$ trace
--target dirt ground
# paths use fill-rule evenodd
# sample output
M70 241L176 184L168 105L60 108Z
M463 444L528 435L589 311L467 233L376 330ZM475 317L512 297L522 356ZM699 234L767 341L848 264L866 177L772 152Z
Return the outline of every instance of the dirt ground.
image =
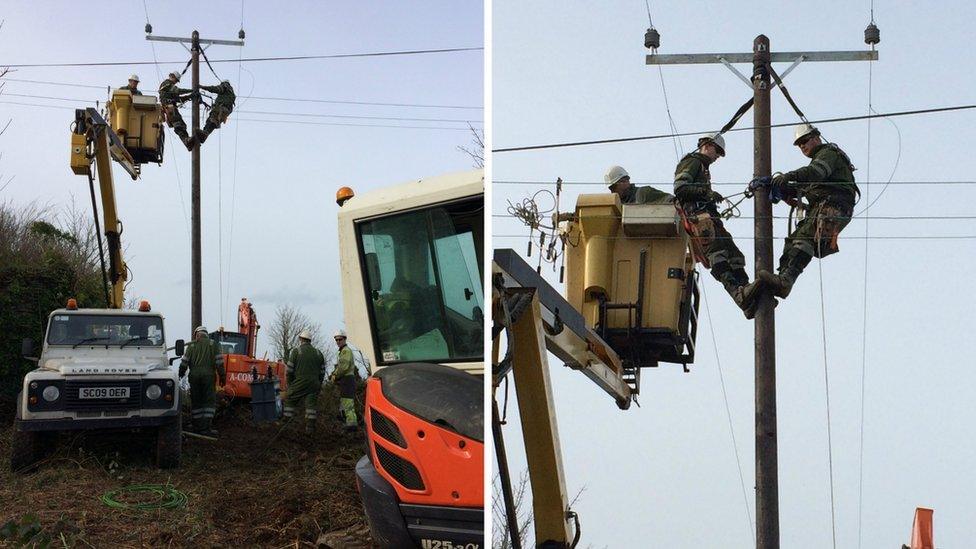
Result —
M34 545L43 546L43 540L51 540L51 547L325 547L369 547L368 531L355 484L354 469L365 448L362 434L344 435L335 413L338 407L335 393L328 386L321 397L318 430L311 438L303 433L303 418L286 425L251 423L249 407L238 403L220 407L214 424L221 434L217 442L184 437L182 468L164 471L152 467L154 437L148 434L120 433L62 434L56 451L33 473L15 475L9 471L9 455L14 403L0 400L0 526L7 525L8 541L3 541L5 531L0 528L0 546L18 546L9 539L11 526L35 534ZM167 510L131 511L109 508L99 499L107 491L131 485L169 483L189 498L184 508ZM319 540L339 538L346 541L325 543Z

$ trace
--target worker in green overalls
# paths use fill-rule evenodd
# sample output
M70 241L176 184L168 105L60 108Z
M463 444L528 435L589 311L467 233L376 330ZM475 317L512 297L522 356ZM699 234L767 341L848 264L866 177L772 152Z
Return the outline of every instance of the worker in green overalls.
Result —
M216 436L217 432L212 426L216 405L216 395L215 378L219 379L220 386L226 385L226 374L223 362L223 356L217 343L209 338L207 329L202 325L194 329L194 340L186 347L178 373L181 378L189 371L189 375L192 423L194 432L210 436Z
M283 412L284 418L289 419L294 417L296 407L304 405L306 422L305 429L306 433L313 433L316 427L318 398L324 378L325 360L323 354L311 344L311 336L308 330L303 330L299 336L299 347L292 350L286 363L287 396Z
M334 337L338 350L337 364L330 377L330 382L336 384L339 390L340 400L340 408L344 418L344 430L349 431L355 431L358 427L358 420L355 408L356 384L356 372L353 354L346 342L346 332L341 329L335 332Z

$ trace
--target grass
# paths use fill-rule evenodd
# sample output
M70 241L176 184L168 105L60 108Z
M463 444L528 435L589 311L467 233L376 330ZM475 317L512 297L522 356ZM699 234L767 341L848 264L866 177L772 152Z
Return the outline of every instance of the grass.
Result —
M317 433L305 436L302 418L285 425L251 423L247 405L221 406L214 425L221 433L218 442L184 437L182 468L163 472L152 465L154 439L151 434L115 433L63 433L56 449L34 473L13 475L5 462L0 472L0 523L24 523L25 517L52 542L51 547L182 547L240 547L245 546L288 547L315 546L321 534L339 531L352 532L368 548L368 532L354 477L355 464L365 451L362 435L344 435L336 418L337 398L330 386L322 392ZM98 500L104 492L132 484L168 484L189 496L185 508L144 512L113 510ZM9 456L14 404L0 402L0 455Z

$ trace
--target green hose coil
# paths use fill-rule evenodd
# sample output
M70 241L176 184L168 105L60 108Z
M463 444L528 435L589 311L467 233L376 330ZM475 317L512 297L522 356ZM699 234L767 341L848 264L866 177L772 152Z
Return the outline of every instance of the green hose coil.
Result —
M174 488L170 485L147 484L143 485L132 485L109 491L102 495L100 501L112 509L135 510L145 511L163 509L175 509L184 507L188 500L186 494ZM143 493L148 493L156 496L155 500L136 503L128 503L117 498L123 496Z

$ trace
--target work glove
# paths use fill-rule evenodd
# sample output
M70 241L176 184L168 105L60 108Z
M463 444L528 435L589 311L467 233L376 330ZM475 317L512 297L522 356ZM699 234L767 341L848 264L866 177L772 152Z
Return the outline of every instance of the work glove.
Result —
M788 178L786 174L779 173L772 177L771 184L772 188L785 188L788 183Z
M184 377L186 373L188 368L186 363L182 362L181 361L178 374L179 374L179 378L183 378Z
M748 186L748 191L755 193L758 190L769 186L771 182L771 178L767 176L762 177L758 177L751 180Z
M719 203L726 199L719 193L715 191L711 191L708 196L708 201L715 203Z

